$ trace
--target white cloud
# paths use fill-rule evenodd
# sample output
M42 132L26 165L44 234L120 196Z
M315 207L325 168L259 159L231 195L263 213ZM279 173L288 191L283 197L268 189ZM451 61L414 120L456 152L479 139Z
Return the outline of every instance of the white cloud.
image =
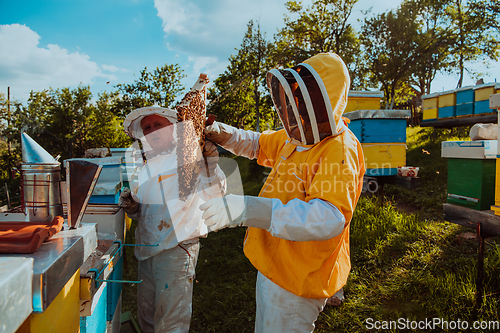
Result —
M245 1L225 0L209 2L203 2L192 0L155 0L155 7L161 20L168 46L187 53L199 55L207 54L211 56L223 53L229 57L233 49L239 46L246 30L247 23L251 20L260 23L263 31L268 31L270 38L275 31L277 27L282 25L282 15L285 10L282 0L255 0L251 2Z
M251 2L240 0L203 1L187 0L155 0L155 6L161 19L167 47L170 51L187 56L190 67L196 77L201 72L207 73L212 81L227 68L229 58L241 44L247 28L247 23L251 20L260 25L261 31L266 33L266 37L270 40L278 27L283 25L283 13L286 11L282 0L255 0Z
M110 79L114 76L103 74L100 68L96 63L91 61L88 55L77 52L71 53L57 45L50 44L45 47L39 47L40 36L27 26L18 24L0 25L0 87L10 87L14 98L27 99L31 90L38 91L49 88L75 87L79 84L90 84L96 78Z
M195 4L187 2L190 0L155 0L155 7L158 12L158 16L163 20L163 28L166 33L176 33L182 35L191 34L194 27L201 18L201 14L198 7Z
M227 65L218 60L216 57L193 56L188 57L188 61L193 63L191 67L192 70L191 73L188 73L189 77L195 77L197 78L200 73L204 73L208 75L210 82L213 82L219 75L221 73L226 69Z
M118 72L118 71L122 72L126 72L129 70L122 68L120 68L116 66L112 65L106 65L104 64L100 67L105 71L114 72Z

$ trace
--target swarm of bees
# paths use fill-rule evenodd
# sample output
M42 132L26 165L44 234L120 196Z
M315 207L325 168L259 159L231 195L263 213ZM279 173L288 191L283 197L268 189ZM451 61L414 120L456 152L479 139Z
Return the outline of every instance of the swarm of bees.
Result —
M177 162L179 190L179 197L185 202L189 195L193 192L196 180L203 166L203 159L199 158L198 153L202 151L205 142L204 131L206 116L206 85L209 81L206 74L201 74L193 88L186 94L177 107L177 119L178 123L177 130Z

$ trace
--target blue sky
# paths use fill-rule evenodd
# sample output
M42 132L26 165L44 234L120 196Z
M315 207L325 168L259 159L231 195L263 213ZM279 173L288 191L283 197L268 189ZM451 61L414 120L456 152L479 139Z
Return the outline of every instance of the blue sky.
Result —
M226 69L230 55L240 46L248 22L252 19L260 24L268 39L283 25L283 16L286 12L283 0L214 0L210 1L182 0L97 0L78 1L58 0L34 0L16 1L0 0L0 92L6 95L8 86L11 92L11 99L25 103L30 91L40 91L47 88L77 87L80 83L90 86L95 99L100 91L112 91L117 83L132 83L146 66L150 70L168 64L179 64L187 76L182 83L187 88L191 87L201 72L207 73L212 82ZM374 12L382 12L397 6L398 0L360 0L355 6L351 20L353 24L362 16L361 11L373 7ZM457 78L441 75L434 82L433 91L454 89ZM495 75L485 76L485 82L495 81ZM473 79L467 78L464 85L474 84ZM500 67L491 71L500 77ZM304 0L305 5L311 0Z

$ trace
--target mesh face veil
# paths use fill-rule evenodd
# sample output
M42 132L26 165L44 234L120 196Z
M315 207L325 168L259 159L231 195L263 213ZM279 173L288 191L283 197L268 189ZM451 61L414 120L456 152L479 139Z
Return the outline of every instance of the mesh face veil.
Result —
M314 69L308 64L301 63L294 68L282 70L273 69L268 72L266 79L274 105L282 123L289 137L294 140L303 145L307 145L316 144L324 138L333 134L337 134L333 112L326 89L320 77Z

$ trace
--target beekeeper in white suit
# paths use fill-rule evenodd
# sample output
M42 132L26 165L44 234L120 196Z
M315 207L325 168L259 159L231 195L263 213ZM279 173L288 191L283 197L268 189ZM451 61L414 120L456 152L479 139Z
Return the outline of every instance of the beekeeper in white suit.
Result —
M282 70L273 69L267 73L267 83L274 105L285 129L273 133L263 134L239 129L217 122L206 128L206 137L237 155L255 159L259 164L273 168L258 197L230 195L210 200L201 206L205 223L215 229L222 229L226 227L248 226L244 244L244 253L258 271L256 290L256 332L313 332L314 323L327 300L345 285L350 268L349 247L349 224L362 189L363 176L365 171L361 144L347 127L342 116L347 103L350 80L347 68L339 56L332 53L322 53L310 58L293 68ZM229 208L230 214L226 214L225 207Z
M174 126L184 126L185 122L176 125L176 111L159 107L145 107L132 111L124 121L124 130L132 139L141 141L147 161L138 175L137 188L123 191L120 198L120 204L131 218L138 220L135 235L136 240L135 255L138 260L138 278L143 281L138 284L137 295L139 322L143 332L188 332L192 311L192 293L196 266L199 250L199 238L207 235L207 228L202 219L199 206L207 200L221 195L225 190L225 175L217 165L218 157L216 146L207 140L203 154L207 161L207 168L203 170L196 181L195 190L184 200L179 199L175 133Z

